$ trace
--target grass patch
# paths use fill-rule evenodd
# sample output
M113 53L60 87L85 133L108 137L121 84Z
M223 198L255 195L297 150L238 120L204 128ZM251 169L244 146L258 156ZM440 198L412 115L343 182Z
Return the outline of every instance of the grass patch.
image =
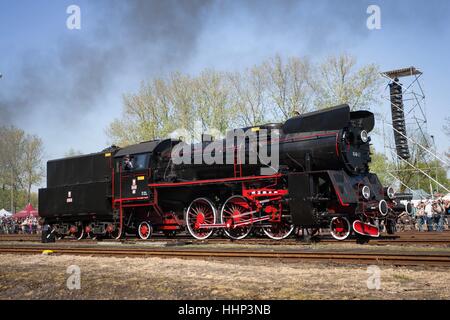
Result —
M411 282L415 280L415 279L407 275L403 274L394 274L392 275L395 280L398 280L402 282Z

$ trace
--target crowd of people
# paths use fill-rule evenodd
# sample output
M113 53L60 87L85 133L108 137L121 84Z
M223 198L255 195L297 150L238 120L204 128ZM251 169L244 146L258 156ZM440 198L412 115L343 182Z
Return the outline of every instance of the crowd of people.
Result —
M450 214L450 200L443 200L442 198L438 198L433 200L424 200L417 203L413 208L412 216L414 223L416 229L420 231L434 231L441 232L448 227L448 217Z
M19 219L14 219L11 217L0 217L0 234L36 234L40 232L41 227L37 218L31 215L25 218Z
M450 206L450 201L440 198L432 200L423 200L415 203L411 214L404 212L399 215L397 223L399 231L410 229L421 231L434 231L441 232L449 228Z

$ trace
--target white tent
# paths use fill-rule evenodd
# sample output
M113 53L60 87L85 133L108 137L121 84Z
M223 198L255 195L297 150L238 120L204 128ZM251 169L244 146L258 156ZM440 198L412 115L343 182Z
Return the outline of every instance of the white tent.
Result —
M12 215L12 214L4 209L1 209L0 212L0 217L8 217Z
M411 202L415 207L421 202L425 200L431 199L431 195L421 189L416 189L418 190L411 190L411 192L413 196Z
M423 190L422 189L418 189L416 190L412 190L413 200L426 200L431 198L431 195Z

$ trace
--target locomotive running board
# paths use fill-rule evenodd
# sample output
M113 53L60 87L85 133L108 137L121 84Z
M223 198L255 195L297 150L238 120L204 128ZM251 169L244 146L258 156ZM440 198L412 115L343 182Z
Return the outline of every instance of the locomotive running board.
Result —
M355 220L353 223L353 230L357 233L366 236L375 237L379 237L380 233L379 234L379 229L377 226L370 224L361 222L360 220Z

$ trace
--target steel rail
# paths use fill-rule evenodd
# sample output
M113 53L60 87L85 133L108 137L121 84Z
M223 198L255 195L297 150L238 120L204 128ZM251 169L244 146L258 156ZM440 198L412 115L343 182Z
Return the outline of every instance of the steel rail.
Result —
M401 253L349 252L337 252L327 251L315 252L281 251L229 250L177 250L137 248L122 249L114 248L92 248L87 247L81 248L68 248L60 247L40 246L24 247L26 246L4 247L0 247L0 254L40 254L45 250L52 250L53 254L118 256L135 257L168 257L213 259L216 258L248 258L271 259L299 261L316 261L337 262L344 262L352 264L382 263L398 265L423 265L450 266L450 253L446 254Z
M307 244L311 242L316 243L330 244L335 243L358 243L357 239L349 239L342 241L338 241L334 239L313 238L309 241L302 242L301 239L284 239L279 241L275 241L271 239L259 238L251 238L243 239L238 241L226 238L212 238L204 240L199 240L188 237L181 236L174 238L166 238L157 236L146 240L137 239L135 238L118 240L110 239L97 240L95 239L84 239L80 241L69 238L59 240L55 243L73 243L82 244L106 242L119 244L124 243L150 243L163 241L169 243L175 243L210 244L223 244L232 243L245 245L247 244L276 245L296 245ZM424 238L415 236L401 237L394 239L382 239L370 238L365 242L358 242L370 245L385 245L389 244L398 245L409 244L440 245L450 245L450 237L447 235L436 235L432 238L427 234ZM0 236L0 242L31 242L35 243L41 241L39 237Z

